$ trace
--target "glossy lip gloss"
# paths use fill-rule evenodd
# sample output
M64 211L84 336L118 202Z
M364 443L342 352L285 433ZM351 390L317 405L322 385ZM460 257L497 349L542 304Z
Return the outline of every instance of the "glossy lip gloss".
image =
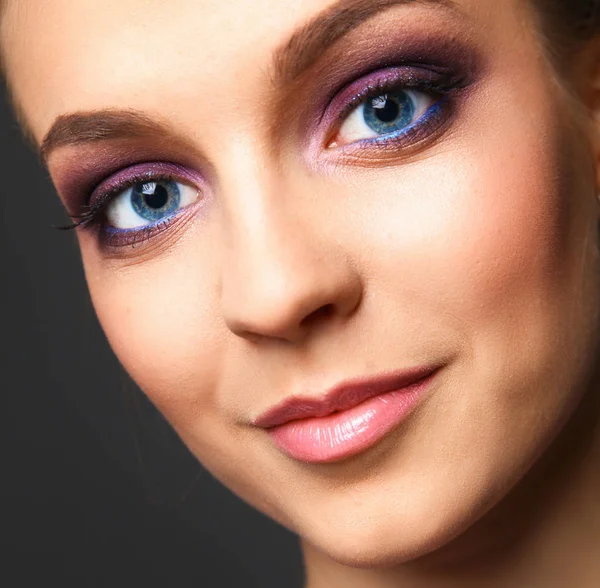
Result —
M324 463L338 461L360 453L373 446L399 425L413 411L440 367L422 367L373 378L363 379L337 385L320 400L305 397L288 399L260 416L254 424L266 429L276 446L291 458L309 463Z

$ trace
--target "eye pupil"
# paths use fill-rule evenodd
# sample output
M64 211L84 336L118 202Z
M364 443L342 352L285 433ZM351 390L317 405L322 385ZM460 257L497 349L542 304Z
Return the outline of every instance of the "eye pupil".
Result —
M401 108L397 100L390 99L387 95L383 96L377 97L372 100L372 107L373 107L375 116L381 121L385 123L389 123L394 121L399 116Z
M169 199L169 194L166 188L162 185L152 182L154 183L143 184L142 191L143 197L145 204L154 209L159 209L164 207L167 203Z

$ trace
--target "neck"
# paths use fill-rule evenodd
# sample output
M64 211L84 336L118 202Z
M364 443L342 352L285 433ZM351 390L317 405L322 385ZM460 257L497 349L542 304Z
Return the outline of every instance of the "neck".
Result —
M339 564L306 543L302 542L307 581L306 588L323 588L330 586L385 588L443 588L459 586L466 588L521 586L544 588L575 586L579 588L595 588L600 584L600 430L600 382L596 377L595 383L584 397L570 420L553 443L519 484L495 507L457 539L435 552L396 567L381 569L356 569Z

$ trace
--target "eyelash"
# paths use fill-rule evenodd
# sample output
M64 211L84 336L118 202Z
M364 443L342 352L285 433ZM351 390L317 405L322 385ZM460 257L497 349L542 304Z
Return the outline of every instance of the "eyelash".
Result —
M343 121L351 112L369 99L384 94L399 90L414 90L425 93L434 94L438 94L440 98L456 87L449 82L436 84L424 80L420 82L418 80L411 84L399 82L392 83L378 82L374 85L370 85L352 99L340 112L337 118L339 122Z
M166 173L142 171L129 177L95 198L94 194L99 188L92 189L88 202L92 200L92 204L87 206L87 210L79 214L68 214L75 221L69 225L56 227L60 230L72 230L77 228L88 229L101 225L103 213L115 197L138 184L146 182L182 182L181 178L173 174ZM126 245L137 246L167 229L185 209L181 209L154 223L134 229L116 229L112 230L102 227L102 235L109 246L117 247ZM189 179L184 182L190 183Z
M369 99L393 91L412 90L428 94L438 98L424 114L406 128L376 137L359 140L333 149L348 153L371 150L375 147L387 151L393 146L401 150L408 144L419 142L420 137L431 135L440 122L436 114L442 119L448 110L451 92L465 86L464 80L430 71L429 75L438 75L438 80L420 79L414 73L392 80L385 80L366 84L340 107L329 126L327 137L332 137L351 112ZM115 197L137 184L150 181L154 182L181 181L175 174L155 172L146 170L128 177L125 181L118 183L97 197L93 197L99 186L92 190L88 202L93 201L82 214L69 214L74 222L68 225L55 227L60 230L72 230L80 227L86 229L99 226L106 244L115 247L130 245L134 247L164 231L173 223L185 208L179 210L159 221L133 229L117 229L113 231L102 226L102 217L106 208ZM367 76L362 76L359 80L352 83L350 87L360 84ZM344 89L335 95L344 95Z
M466 78L429 70L421 66L397 68L409 71L392 77L393 79L378 80L374 83L367 83L339 108L329 125L330 129L324 136L324 143L328 144L340 130L342 124L352 112L370 99L397 91L411 90L428 95L436 100L421 116L408 126L400 130L374 137L362 139L330 149L338 154L362 157L366 152L381 151L388 155L395 155L399 151L416 144L433 134L448 118L451 113L454 102L452 94L468 85ZM435 76L436 79L420 78L418 74L428 77ZM357 85L360 81L350 85L350 87ZM377 74L381 74L383 70L378 70ZM337 96L344 93L343 89ZM334 99L332 105L338 100Z

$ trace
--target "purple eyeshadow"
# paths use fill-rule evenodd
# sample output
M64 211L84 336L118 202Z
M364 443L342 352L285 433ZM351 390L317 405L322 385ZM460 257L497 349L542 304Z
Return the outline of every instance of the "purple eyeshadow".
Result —
M467 86L481 75L483 62L477 50L449 35L433 40L429 34L408 36L405 31L400 35L394 31L368 42L354 44L335 60L324 58L319 69L312 72L312 81L306 83L297 98L303 104L298 146L314 162L337 158L353 151L360 157L360 150L399 152L424 138L433 137L451 117L455 100L454 91ZM102 219L103 208L118 194L138 183L170 180L190 184L206 195L210 193L206 175L193 171L199 161L191 161L190 167L159 160L169 154L158 152L156 146L141 145L119 156L108 146L102 148L103 157L88 158L86 165L74 165L65 179L64 192L72 210L83 209L88 217ZM339 153L323 153L324 140L343 119L370 96L409 89L440 97L424 115L403 129L349 144L347 149L331 149ZM149 236L169 226L185 209L181 209L164 219L136 229L119 229L101 224L100 232L109 244L122 245L137 241L136 234ZM209 161L202 157L204 171L211 168ZM180 161L186 162L187 156L183 156Z
M355 103L358 96L364 95L371 90L375 92L393 88L414 89L423 89L429 87L435 88L441 85L451 85L452 81L445 75L425 68L419 68L408 66L389 68L379 70L354 82L340 92L329 105L323 117L322 125L327 128L331 127L335 121L348 112L347 106Z
M189 183L201 189L202 185L205 183L202 177L186 168L176 164L164 162L151 162L145 163L137 164L120 171L114 174L99 184L94 190L89 199L89 206L92 206L107 195L116 193L126 189L133 184L142 182L168 178Z

